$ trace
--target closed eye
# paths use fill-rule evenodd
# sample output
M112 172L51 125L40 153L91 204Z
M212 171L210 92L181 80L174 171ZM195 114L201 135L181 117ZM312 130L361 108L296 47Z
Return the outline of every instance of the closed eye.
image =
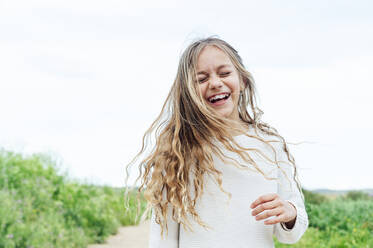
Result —
M230 75L231 72L223 72L225 73L221 73L220 76L225 77L229 75ZM197 82L201 83L205 81L208 77L203 78L197 80L199 81Z
M200 83L204 82L207 78L207 77L202 79L198 79L199 84Z

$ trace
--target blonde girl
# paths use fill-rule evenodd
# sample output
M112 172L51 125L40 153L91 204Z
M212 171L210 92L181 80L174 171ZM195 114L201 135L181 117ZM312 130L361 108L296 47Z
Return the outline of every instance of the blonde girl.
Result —
M308 218L294 160L283 137L279 135L276 129L261 121L262 112L256 105L256 91L253 77L245 68L241 58L233 47L221 39L214 37L204 39L200 39L190 44L181 55L176 77L160 114L143 136L141 151L127 167L127 181L129 167L138 156L143 153L145 140L155 130L156 143L149 155L141 161L139 168L141 178L143 182L136 192L143 192L148 204L141 220L151 212L149 248L163 248L180 247L184 248L233 247L274 247L273 236L283 243L296 243L308 228Z

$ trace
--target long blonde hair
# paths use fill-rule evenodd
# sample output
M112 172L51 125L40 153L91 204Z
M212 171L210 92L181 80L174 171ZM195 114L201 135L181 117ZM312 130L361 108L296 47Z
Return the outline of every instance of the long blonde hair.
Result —
M163 106L160 114L145 133L142 139L142 149L126 167L127 176L126 185L129 177L129 168L145 150L145 140L149 138L152 132L156 130L156 143L150 154L140 162L139 168L140 174L134 184L141 178L141 186L137 189L137 193L143 192L147 202L147 207L141 219L148 215L149 211L153 209L156 221L161 227L161 236L165 228L168 235L167 216L168 208L172 209L172 219L193 231L187 216L188 212L197 223L206 228L210 228L201 219L195 209L196 203L203 193L203 177L205 173L213 176L218 183L220 189L231 198L231 194L222 188L222 173L214 168L213 158L212 154L217 154L224 162L226 157L213 140L218 140L229 151L237 153L242 159L251 164L268 179L258 167L247 151L254 150L263 155L258 149L250 149L242 147L235 141L232 135L232 130L256 139L270 146L275 154L275 162L264 155L262 156L279 167L275 149L271 146L270 142L280 142L287 155L287 158L294 167L294 177L304 202L304 198L297 175L296 165L293 157L289 152L287 145L283 137L279 135L276 129L261 121L262 112L256 105L256 90L253 77L245 68L241 58L235 49L226 42L218 38L210 37L204 39L200 39L190 44L181 55L175 80ZM257 135L259 130L266 134L277 137L281 140L266 140L259 136L250 135L234 121L217 115L211 107L206 102L198 89L196 68L198 56L206 46L215 46L227 54L238 72L243 83L244 88L239 98L238 109L240 120L254 129ZM128 187L126 187L125 200L128 211ZM195 198L191 198L190 189L193 185ZM193 183L189 179L190 173L194 173ZM250 105L251 115L247 110Z

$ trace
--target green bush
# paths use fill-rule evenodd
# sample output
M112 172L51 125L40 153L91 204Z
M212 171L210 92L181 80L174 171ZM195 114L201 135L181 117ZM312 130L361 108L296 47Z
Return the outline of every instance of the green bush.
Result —
M344 199L351 200L369 200L373 198L367 193L360 191L352 190L354 191L349 191L344 197Z
M0 211L0 247L8 248L45 247L85 247L90 243L101 243L111 234L115 234L120 225L134 224L133 218L124 215L124 189L116 189L105 186L84 185L67 179L66 175L59 175L55 163L50 156L43 154L35 154L27 157L8 151L0 150L0 200L1 204Z
M360 199L356 200L346 199L346 197L339 197L334 200L330 200L317 204L310 203L306 202L306 208L309 219L309 227L298 243L292 245L280 244L276 238L275 241L276 247L318 247L322 248L330 247L363 248L373 247L373 202L371 199L365 200Z
M306 203L317 204L317 205L323 203L323 202L327 202L330 200L327 197L321 194L313 192L308 190L302 189L303 194L305 198L305 201Z

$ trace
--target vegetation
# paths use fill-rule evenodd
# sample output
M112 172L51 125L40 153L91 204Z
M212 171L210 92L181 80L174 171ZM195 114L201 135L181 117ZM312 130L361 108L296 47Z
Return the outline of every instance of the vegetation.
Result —
M116 189L105 186L84 185L67 179L66 175L58 175L55 163L48 155L38 154L27 157L0 149L0 200L1 204L0 211L0 248L16 248L70 247L85 247L90 243L101 243L111 234L115 234L120 225L130 225L134 224L135 209L127 215L124 215L124 189ZM130 199L130 204L134 205L135 197L133 194ZM144 203L141 210L145 209Z
M101 243L111 234L115 234L120 225L135 225L135 194L130 194L130 205L132 210L126 216L124 209L124 189L78 183L67 179L67 175L61 175L56 167L56 163L47 155L37 154L27 157L0 149L0 248L39 248L50 247L63 248L86 247L90 243ZM346 194L332 198L309 191L303 190L306 201L306 208L309 218L309 226L306 232L298 243L289 245L280 243L275 239L276 247L311 247L324 248L328 247L349 248L357 248L373 247L373 198L366 193L358 191L351 191ZM142 196L141 211L145 211L145 201Z
M366 248L373 247L373 198L366 193L358 191L350 191L345 195L339 196L334 199L308 191L303 191L305 196L306 204L306 209L309 219L309 226L306 232L302 237L300 241L295 244L280 244L276 238L275 241L276 247L282 248L285 247L309 247L326 248L333 247L342 248Z

